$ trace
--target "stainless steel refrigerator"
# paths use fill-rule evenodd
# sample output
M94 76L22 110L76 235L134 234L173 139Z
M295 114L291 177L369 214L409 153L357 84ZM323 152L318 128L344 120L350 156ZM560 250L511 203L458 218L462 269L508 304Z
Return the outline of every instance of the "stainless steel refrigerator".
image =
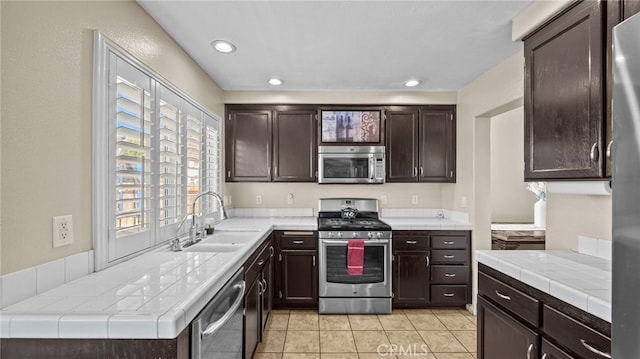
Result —
M612 262L613 266L612 299L612 357L618 359L632 359L640 358L640 18L639 14L628 19L614 28L614 54L613 127L613 184L612 188L613 204L613 252Z

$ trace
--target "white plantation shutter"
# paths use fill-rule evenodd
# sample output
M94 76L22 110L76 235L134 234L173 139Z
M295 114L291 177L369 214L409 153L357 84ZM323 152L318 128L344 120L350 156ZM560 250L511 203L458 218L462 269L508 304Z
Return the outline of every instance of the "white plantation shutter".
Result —
M174 238L178 224L191 210L191 203L198 193L209 189L221 194L220 124L218 119L207 112L187 95L97 33L95 46L93 147L94 169L93 179L94 197L94 246L96 258L96 269L101 269ZM211 214L217 208L209 198L203 197L200 208L196 208L197 213Z

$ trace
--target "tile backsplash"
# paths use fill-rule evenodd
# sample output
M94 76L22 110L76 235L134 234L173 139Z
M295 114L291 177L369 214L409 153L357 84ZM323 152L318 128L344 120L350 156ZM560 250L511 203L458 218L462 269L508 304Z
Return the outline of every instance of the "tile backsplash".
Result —
M600 239L592 238L584 236L578 236L578 252L580 253L598 257L606 259L611 260L612 256L612 241Z
M79 278L94 272L94 250L80 253L32 267L8 274L0 277L0 307L4 308L28 298Z
M313 208L235 208L227 210L229 217L314 217L314 212Z
M381 217L385 218L396 218L400 217L405 218L437 218L440 212L444 215L444 218L469 223L469 217L468 213L455 211L444 209L435 209L413 208L382 208L381 213Z

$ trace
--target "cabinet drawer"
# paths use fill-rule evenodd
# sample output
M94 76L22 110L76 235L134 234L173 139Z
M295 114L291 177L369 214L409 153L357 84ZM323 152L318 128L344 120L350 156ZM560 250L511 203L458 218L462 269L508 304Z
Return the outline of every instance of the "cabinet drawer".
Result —
M467 296L468 286L464 285L431 285L431 302L437 304L450 304L454 305L465 304L467 303Z
M543 308L543 332L548 336L572 351L582 358L589 359L599 359L611 357L611 340L604 335L555 310L545 305Z
M469 264L469 250L448 250L436 249L431 251L431 262L434 264Z
M549 342L543 338L541 348L542 358L547 359L575 359L564 351Z
M404 236L400 237L395 237L393 241L393 249L409 250L413 249L426 250L428 249L428 243L429 245L428 237L423 237Z
M490 277L480 272L478 278L478 293L490 299L501 307L509 311L528 322L537 327L539 325L540 309L539 301L516 289L508 285Z
M284 232L280 239L280 245L281 249L316 249L318 240L316 234L313 232Z
M263 269L274 252L273 246L268 242L260 248L255 252L259 252L257 256L255 256L253 260L249 265L245 267L245 281L251 284Z
M431 249L466 249L469 247L468 242L468 237L463 235L456 236L450 235L431 235Z
M431 282L435 284L467 284L469 280L469 266L443 265L432 265L431 268Z

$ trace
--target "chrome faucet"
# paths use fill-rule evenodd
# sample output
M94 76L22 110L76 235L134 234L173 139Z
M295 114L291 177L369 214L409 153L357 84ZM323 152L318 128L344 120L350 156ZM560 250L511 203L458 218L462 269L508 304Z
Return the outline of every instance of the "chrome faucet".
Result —
M201 238L202 233L198 231L195 212L195 207L198 200L202 197L206 195L210 195L216 199L218 203L222 213L221 220L227 219L227 215L224 206L223 200L220 195L212 191L209 191L198 194L193 201L191 214L192 216L192 223L190 229L189 238L189 244L191 245L196 243L203 238Z

